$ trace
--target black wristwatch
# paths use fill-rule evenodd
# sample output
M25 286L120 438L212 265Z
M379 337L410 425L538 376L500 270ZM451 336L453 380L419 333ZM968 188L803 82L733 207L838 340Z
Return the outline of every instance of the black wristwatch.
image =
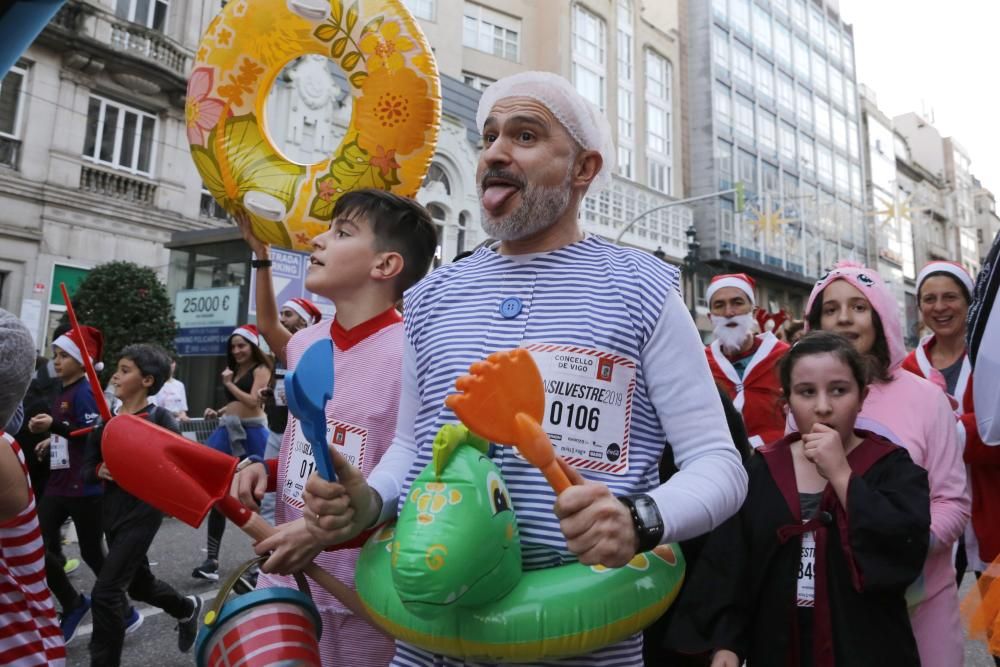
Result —
M632 494L634 495L619 496L618 499L629 509L638 539L638 552L646 552L651 550L660 544L664 530L664 524L658 508L652 498L646 494Z
M251 267L255 269L268 268L272 267L272 260L268 259L254 259L250 261Z

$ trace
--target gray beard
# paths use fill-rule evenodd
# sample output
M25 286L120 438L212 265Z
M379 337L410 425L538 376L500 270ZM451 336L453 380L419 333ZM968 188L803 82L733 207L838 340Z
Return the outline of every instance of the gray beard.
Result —
M566 210L571 199L570 183L573 171L569 170L563 183L558 186L528 186L521 192L522 202L520 206L505 217L493 218L481 205L481 227L489 237L502 241L514 241L530 237L552 226ZM480 200L482 193L480 185Z

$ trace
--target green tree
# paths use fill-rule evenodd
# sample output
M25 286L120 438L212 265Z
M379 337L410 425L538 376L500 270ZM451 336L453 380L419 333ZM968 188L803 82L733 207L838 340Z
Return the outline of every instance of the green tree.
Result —
M102 331L104 338L104 370L100 375L105 384L113 373L120 351L127 345L137 343L155 343L173 352L176 324L173 315L173 308L165 288L153 270L130 262L116 261L96 266L91 270L72 297L72 303L80 324L94 326ZM68 322L68 314L63 317L63 322Z

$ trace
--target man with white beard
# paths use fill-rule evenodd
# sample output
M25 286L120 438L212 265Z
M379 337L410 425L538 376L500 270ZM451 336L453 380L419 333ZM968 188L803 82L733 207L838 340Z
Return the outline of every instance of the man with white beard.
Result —
M782 405L782 390L777 368L778 362L790 347L769 332L753 335L754 281L747 274L722 274L712 279L706 292L715 339L705 350L715 382L726 391L737 409L741 412L751 444L756 448L783 437L786 419Z
M739 509L746 492L746 475L731 436L696 330L678 295L678 271L645 252L616 246L583 231L577 219L585 193L609 184L615 153L607 120L562 77L546 72L525 72L498 81L483 93L476 120L484 139L477 172L484 230L499 243L479 249L462 261L439 268L404 295L406 343L397 431L392 445L366 481L340 460L337 484L311 477L305 493L309 531L324 544L339 543L395 515L416 475L431 461L432 443L441 426L459 421L443 401L470 365L496 351L524 347L531 352L545 381L547 406L543 427L570 466L577 484L556 497L541 473L507 447L491 447L490 457L503 472L513 507L517 509L524 568L540 570L577 559L584 564L618 567L659 544L689 539L713 529ZM572 665L642 666L642 635L573 659ZM399 641L393 665L451 665L463 663ZM668 440L680 470L667 483L659 485L658 464ZM569 411L586 409L595 419L584 427L568 423Z

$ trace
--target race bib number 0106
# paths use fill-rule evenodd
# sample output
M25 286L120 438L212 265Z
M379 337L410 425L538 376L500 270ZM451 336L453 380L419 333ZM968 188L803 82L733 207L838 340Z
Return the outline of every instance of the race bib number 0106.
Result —
M307 480L316 467L311 446L302 431L299 421L293 418L292 433L292 450L287 458L282 495L288 504L300 510L304 508L302 494ZM327 442L339 447L339 452L356 468L363 470L367 433L365 429L327 418Z
M560 456L575 468L617 475L627 474L629 467L628 456L632 398L636 380L636 363L627 357L598 350L572 346L540 344L528 344L523 347L530 352L542 375L546 400L543 426Z

